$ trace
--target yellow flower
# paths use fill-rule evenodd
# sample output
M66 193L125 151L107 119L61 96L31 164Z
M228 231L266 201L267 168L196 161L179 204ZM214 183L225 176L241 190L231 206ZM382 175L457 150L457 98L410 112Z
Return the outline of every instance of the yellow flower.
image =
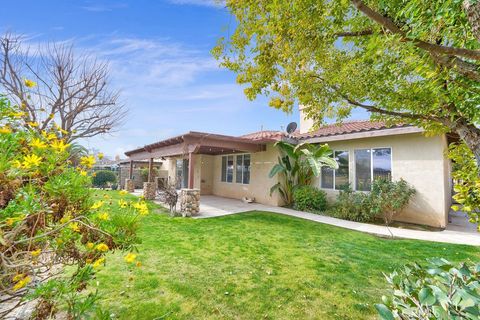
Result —
M135 260L137 255L132 253L128 253L124 258L124 260L128 263L133 263Z
M144 202L138 202L134 204L133 203L133 207L138 210L138 212L142 215L147 215L149 212L147 204Z
M100 216L98 216L100 220L109 220L109 214L105 212L100 214L98 215Z
M24 112L14 112L16 113L11 113L11 116L14 118L20 118L26 115L26 113Z
M110 199L110 196L108 194L104 194L103 197L105 199Z
M94 247L94 243L90 242L89 241L86 245L86 246L88 249L92 249Z
M97 156L99 160L102 160L104 158L104 154L102 153L98 153Z
M101 243L97 245L96 248L98 251L105 252L109 250L109 247L105 244L103 243Z
M128 202L124 201L126 200L121 199L118 201L118 205L122 208L127 208L128 206Z
M36 122L32 121L31 122L27 122L28 125L32 127L37 127L40 125Z
M42 131L42 135L48 140L53 140L57 139L57 137L54 133L50 132L48 133L44 131Z
M77 222L73 222L69 224L69 228L75 232L79 232L80 230L80 229Z
M41 140L37 138L34 138L30 143L30 145L31 147L41 149L46 148L47 145Z
M92 155L88 156L85 156L80 159L80 164L88 168L92 168L96 161L94 156Z
M93 264L93 268L97 268L101 266L103 263L104 265L105 258L100 258L96 260Z
M120 192L119 190L120 195L125 195L129 193L125 190L121 190Z
M16 220L15 218L7 218L6 221L7 226L12 226Z
M37 83L31 80L25 79L24 80L25 87L26 85L28 88L32 88L36 86L37 84Z
M16 274L13 278L12 280L15 282L17 282L25 277L25 275L20 273L21 274Z
M98 209L104 205L104 202L102 201L98 201L96 202L92 205L91 209L94 210Z
M38 257L40 255L41 251L41 249L38 249L30 252L33 257Z
M141 267L142 265L143 264L139 261L136 262L136 267Z
M12 132L11 128L7 126L2 126L4 127L0 127L0 134L8 134Z
M34 154L31 154L24 157L23 166L24 168L29 169L29 168L38 166L41 164L42 158Z
M51 147L58 152L64 152L68 146L68 144L65 144L63 140L56 140L52 142ZM50 133L49 136L51 135ZM54 139L53 137L52 139ZM56 136L55 137L56 139Z
M28 276L26 276L21 279L14 285L13 290L18 290L24 287L29 283L31 282L31 278Z
M81 176L87 176L87 172L83 170L80 170L79 172Z

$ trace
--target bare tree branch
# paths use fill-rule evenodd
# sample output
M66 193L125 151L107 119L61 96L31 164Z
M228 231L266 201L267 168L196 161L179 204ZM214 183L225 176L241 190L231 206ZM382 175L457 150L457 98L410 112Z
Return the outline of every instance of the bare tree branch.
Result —
M98 60L87 54L76 55L71 45L51 43L42 48L38 48L32 53L21 36L6 34L0 40L0 85L13 101L21 105L26 114L24 118L25 122L34 121L38 123L38 130L44 130L56 124L63 130L63 138L70 142L76 139L90 137L110 132L121 124L127 113L126 107L119 102L119 92L109 89L109 71L107 63ZM38 83L35 89L27 87L23 80L28 77Z

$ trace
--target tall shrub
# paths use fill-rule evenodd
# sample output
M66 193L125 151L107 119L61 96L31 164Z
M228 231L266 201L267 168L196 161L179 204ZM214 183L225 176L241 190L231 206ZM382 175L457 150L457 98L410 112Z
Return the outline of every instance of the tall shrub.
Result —
M0 293L3 305L13 307L0 310L0 318L5 318L10 312L30 299L37 299L34 317L40 319L54 316L60 309L65 308L69 318L74 319L91 317L91 308L98 297L94 291L86 289L98 270L105 264L107 253L114 250L128 251L126 259L131 265L136 257L133 252L138 241L136 233L139 216L149 213L147 205L144 201L121 201L117 203L108 198L95 200L90 188L91 182L87 172L95 162L94 156L82 156L78 168L73 168L69 160L68 145L61 137L60 128L53 126L40 131L21 126L22 109L11 105L5 98L0 96L0 180ZM120 207L124 211L117 216L110 207ZM64 266L71 266L71 272L63 273Z

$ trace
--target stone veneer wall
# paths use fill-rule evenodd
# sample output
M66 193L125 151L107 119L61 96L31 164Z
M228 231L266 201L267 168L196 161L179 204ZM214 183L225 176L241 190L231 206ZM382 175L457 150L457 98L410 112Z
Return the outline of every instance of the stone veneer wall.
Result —
M135 190L134 181L131 179L127 179L129 178L125 179L125 190L129 192L134 192Z
M154 182L144 182L143 187L143 195L146 200L154 200L156 196L156 183Z
M200 209L200 189L181 189L180 194L180 204L181 212L183 217L189 217L198 214Z

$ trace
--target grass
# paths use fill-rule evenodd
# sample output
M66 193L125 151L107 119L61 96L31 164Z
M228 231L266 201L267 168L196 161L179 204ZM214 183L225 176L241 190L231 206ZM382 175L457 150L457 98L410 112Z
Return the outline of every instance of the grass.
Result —
M138 260L144 265L129 271L123 260L123 254L117 253L108 258L107 266L100 271L97 277L99 292L103 297L102 304L120 319L340 319L377 319L373 304L381 301L381 296L389 291L382 273L387 273L408 262L422 261L426 258L440 256L455 261L480 258L480 250L476 247L407 240L390 240L296 218L265 212L251 212L210 219L195 219L173 218L157 213L165 211L152 204L157 212L149 215L143 220L140 235L143 241L139 248ZM117 197L117 193L108 192Z

